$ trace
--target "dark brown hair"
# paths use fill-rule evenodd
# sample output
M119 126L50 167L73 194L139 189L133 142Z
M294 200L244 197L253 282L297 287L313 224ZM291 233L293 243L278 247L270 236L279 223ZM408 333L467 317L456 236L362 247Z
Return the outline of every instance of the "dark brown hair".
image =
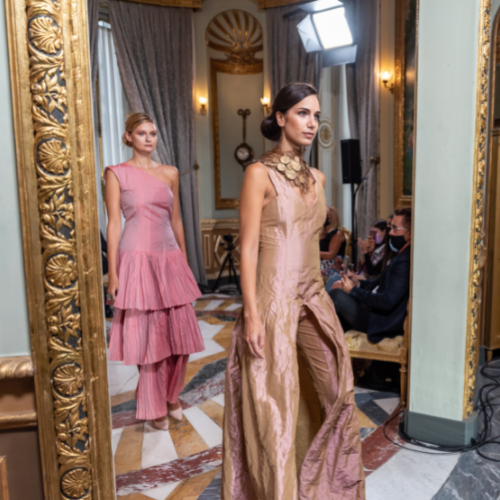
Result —
M126 134L127 133L131 134L136 128L144 123L152 123L154 126L154 122L148 114L144 113L133 113L128 115L125 125L125 131L127 132L122 135L122 143L129 147L132 147L132 143L126 139Z
M261 126L261 132L265 138L276 142L280 140L282 131L281 127L278 124L276 117L276 113L279 112L283 114L286 114L288 110L307 97L318 94L317 88L307 83L293 83L287 85L280 90L276 96L273 103L271 114L262 121Z
M397 216L403 216L404 220L404 224L407 229L411 230L412 224L412 211L411 207L401 207L396 209L394 215Z

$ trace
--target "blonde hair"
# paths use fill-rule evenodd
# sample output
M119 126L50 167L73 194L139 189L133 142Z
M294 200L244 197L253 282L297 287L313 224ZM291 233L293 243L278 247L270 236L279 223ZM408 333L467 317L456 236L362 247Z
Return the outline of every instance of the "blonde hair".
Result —
M337 210L334 206L330 206L326 208L330 211L331 222L332 226L336 228L340 228L341 226L339 215Z
M129 147L132 147L132 143L126 139L126 133L131 134L136 128L144 123L152 123L154 126L154 122L152 119L147 113L132 113L128 115L125 125L125 132L122 137L123 144Z

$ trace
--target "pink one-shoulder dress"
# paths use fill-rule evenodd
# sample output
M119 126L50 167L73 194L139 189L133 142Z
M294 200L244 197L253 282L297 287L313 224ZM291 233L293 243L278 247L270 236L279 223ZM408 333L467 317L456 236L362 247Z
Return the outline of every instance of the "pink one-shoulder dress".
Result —
M171 227L171 220L174 197L169 186L150 174L127 163L106 167L113 172L119 181L121 193L120 201L125 223L118 250L117 265L119 288L114 304L115 309L110 336L109 361L122 361L127 365L152 365L173 356L186 355L204 350L203 340L192 304L201 294L184 256L177 243Z

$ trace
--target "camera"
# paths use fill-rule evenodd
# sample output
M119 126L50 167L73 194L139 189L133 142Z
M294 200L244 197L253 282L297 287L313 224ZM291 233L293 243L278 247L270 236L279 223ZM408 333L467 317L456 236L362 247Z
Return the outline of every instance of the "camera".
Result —
M225 246L225 248L227 252L232 252L230 251L235 250L235 247L233 243L234 239L232 234L227 234L222 236L223 241L220 244L220 246Z

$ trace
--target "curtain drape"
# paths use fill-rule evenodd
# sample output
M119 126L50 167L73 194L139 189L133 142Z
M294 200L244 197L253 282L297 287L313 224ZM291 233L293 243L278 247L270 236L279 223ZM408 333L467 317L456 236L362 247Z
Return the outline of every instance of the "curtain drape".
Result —
M206 279L201 242L196 173L193 167L196 161L193 97L193 29L191 9L153 6L113 0L109 4L110 18L120 72L127 99L132 110L136 112L146 112L154 119L158 127L157 159L162 163L177 166L180 178L180 205L184 225L188 262L198 282L205 283Z
M321 65L321 56L317 57L315 53L306 53L297 30L297 25L305 16L304 12L283 20L283 15L296 9L296 5L266 9L267 38L269 65L269 74L272 98L273 99L281 88L287 84L297 82L304 82L313 84L318 89Z
M371 165L370 160L371 156L378 156L379 144L379 90L380 80L378 76L379 66L379 34L380 2L376 0L358 0L349 3L350 11L346 11L346 15L350 15L350 20L356 29L356 39L358 46L356 62L347 66L346 71L349 117L351 136L360 140L360 144L363 176L367 173ZM357 236L366 238L370 228L377 218L377 171L374 165L359 191L357 201Z
M129 159L132 151L122 143L122 136L125 131L125 118L130 109L125 97L118 67L111 26L101 20L98 31L99 45L98 59L99 65L99 88L101 123L102 153L104 166L116 165Z
M87 0L88 16L89 42L91 73L92 92L95 97L96 95L96 86L98 71L98 33L99 11L99 0Z

